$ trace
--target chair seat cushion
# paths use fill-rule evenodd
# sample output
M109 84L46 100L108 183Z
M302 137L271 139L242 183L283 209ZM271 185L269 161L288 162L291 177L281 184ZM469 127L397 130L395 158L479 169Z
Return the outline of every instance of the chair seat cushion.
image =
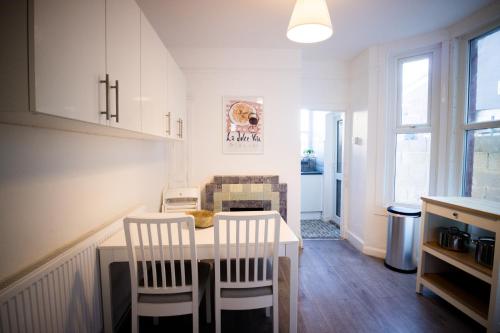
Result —
M190 302L192 299L192 295L191 291L186 293L168 294L139 294L138 298L138 302L143 303L169 303ZM211 264L204 262L198 262L198 284L200 299L202 298L208 281L210 277L211 269ZM186 285L190 285L192 280L191 273L191 263L187 260L185 263ZM157 274L157 280L161 282L161 267L158 263L156 268ZM167 277L170 277L170 264L166 262L165 269ZM176 279L176 285L180 285L180 274ZM176 273L180 271L179 267L176 267ZM139 285L144 285L142 280ZM151 276L152 272L147 275Z
M247 288L221 288L221 298L237 298L256 297L269 295L273 295L273 290L271 286L265 286L267 287Z

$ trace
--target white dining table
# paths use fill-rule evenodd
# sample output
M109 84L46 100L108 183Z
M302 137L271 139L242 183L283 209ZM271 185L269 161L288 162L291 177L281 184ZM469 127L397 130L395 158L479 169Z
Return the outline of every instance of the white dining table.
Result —
M101 244L98 249L100 266L104 332L109 333L113 331L113 320L118 318L113 318L111 278L110 265L114 263L124 262L128 262L128 255L124 229L122 228ZM279 256L290 258L290 264L289 277L290 281L289 320L289 333L297 333L298 295L298 257L299 239L282 218L280 224L280 233ZM195 230L195 239L198 259L214 259L214 227ZM235 212L234 215L250 214L250 212ZM167 213L153 213L157 216L158 214L173 215Z

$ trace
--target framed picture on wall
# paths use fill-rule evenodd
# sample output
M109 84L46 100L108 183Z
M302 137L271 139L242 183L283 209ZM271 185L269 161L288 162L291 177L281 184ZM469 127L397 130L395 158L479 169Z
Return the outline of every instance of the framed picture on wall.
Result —
M261 154L264 152L263 145L264 116L263 109L263 97L223 97L223 153L232 154Z

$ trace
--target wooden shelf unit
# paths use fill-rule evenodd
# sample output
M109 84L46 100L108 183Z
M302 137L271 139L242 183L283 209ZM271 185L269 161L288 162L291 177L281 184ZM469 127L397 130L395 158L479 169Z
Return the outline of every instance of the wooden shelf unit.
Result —
M474 254L475 249L471 246L468 252L457 252L443 248L435 241L423 243L423 251L432 255L444 261L446 261L450 264L482 280L487 283L491 284L492 276L492 269L479 264L475 261Z
M457 252L441 248L437 241L440 227L453 226L459 226L465 224L479 228L495 233L496 238L500 240L500 203L472 198L458 197L423 197L421 230L420 231L420 254L417 275L417 293L421 293L424 286L487 328L489 333L500 332L500 291L499 284L500 246L495 246L494 265L492 269L475 263L473 246L465 253Z

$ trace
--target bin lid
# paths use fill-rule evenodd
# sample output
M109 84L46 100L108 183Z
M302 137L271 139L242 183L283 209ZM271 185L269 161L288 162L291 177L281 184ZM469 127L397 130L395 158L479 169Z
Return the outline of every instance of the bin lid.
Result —
M406 216L419 217L421 216L421 212L419 208L415 208L400 206L389 206L386 210L390 213Z

